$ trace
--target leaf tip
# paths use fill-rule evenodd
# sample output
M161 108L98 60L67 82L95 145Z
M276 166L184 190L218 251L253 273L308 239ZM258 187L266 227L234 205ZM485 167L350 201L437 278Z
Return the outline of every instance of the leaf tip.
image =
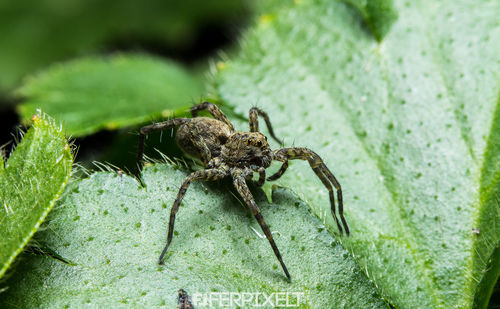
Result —
M371 0L367 1L351 0L345 0L345 3L350 4L360 12L363 18L376 40L379 42L387 35L395 21L398 19L398 14L394 5L394 0Z

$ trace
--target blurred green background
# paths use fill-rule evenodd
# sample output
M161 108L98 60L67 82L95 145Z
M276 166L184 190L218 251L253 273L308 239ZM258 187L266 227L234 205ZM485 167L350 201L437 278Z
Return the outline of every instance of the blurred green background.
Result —
M0 1L0 145L4 145L4 152L9 153L12 146L13 135L17 135L20 119L15 109L21 98L14 93L25 78L45 69L55 63L79 58L84 56L107 55L122 52L139 52L170 59L181 64L191 71L200 75L220 49L230 49L249 20L251 13L251 2L243 0L228 0L206 1L195 0L179 1L142 1L128 0L116 1L78 0L72 1L54 0ZM117 133L104 132L77 141L78 146L83 143L86 147L80 147L79 155L103 151Z

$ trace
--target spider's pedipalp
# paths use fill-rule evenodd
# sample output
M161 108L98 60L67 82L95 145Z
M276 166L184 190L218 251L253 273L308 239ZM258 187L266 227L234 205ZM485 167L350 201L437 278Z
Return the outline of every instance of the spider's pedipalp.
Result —
M259 187L263 185L266 179L266 175L265 168L261 167L257 169L257 171L259 174L259 179L256 184L259 186Z
M280 178L286 171L288 167L288 160L285 160L279 170L274 174L267 178L268 181L274 181Z
M184 196L191 182L195 180L206 181L212 181L220 179L228 175L229 171L228 166L221 165L220 167L212 169L208 169L204 170L196 171L190 174L184 181L179 190L176 200L175 200L171 210L169 222L169 227L167 239L167 243L162 252L159 258L159 264L161 264L164 256L172 240L174 228L176 214L178 210Z
M335 220L340 233L341 235L343 232L343 226L347 236L350 234L348 226L343 214L343 202L341 186L333 174L324 163L322 159L313 151L306 148L295 147L291 148L284 148L273 151L273 159L279 161L283 162L283 164L278 172L268 178L268 180L275 180L282 176L288 167L288 160L298 159L307 160L313 170L328 190L330 199L332 215ZM332 185L337 190L337 198L339 206L339 214L342 224L342 227L340 223L336 215L335 206L335 200Z
M271 232L262 215L247 185L245 180L245 176L233 170L232 174L233 178L233 183L235 187L240 195L244 200L248 206L261 227L283 269L289 281L291 278L286 266L276 245Z

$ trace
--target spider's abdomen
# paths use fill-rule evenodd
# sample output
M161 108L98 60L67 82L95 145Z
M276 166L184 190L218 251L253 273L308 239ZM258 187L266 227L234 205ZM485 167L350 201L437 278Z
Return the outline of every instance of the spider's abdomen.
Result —
M203 160L202 155L207 149L212 156L208 159L220 156L221 148L226 142L231 133L230 127L223 122L215 119L204 117L199 117L195 118L192 118L191 121L180 126L176 135L176 140L179 146L183 151L192 156Z

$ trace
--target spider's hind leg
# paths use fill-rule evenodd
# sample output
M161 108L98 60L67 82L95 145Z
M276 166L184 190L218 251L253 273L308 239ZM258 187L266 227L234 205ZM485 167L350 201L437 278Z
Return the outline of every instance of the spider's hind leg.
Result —
M221 111L219 107L212 103L208 102L203 102L203 103L195 105L191 107L190 111L193 117L193 118L198 116L198 112L203 110L207 110L215 119L225 123L227 125L228 125L231 131L234 132L235 130L232 124L225 114Z
M342 225L348 237L350 233L348 226L343 214L343 199L341 186L333 174L324 163L322 159L313 151L309 149L297 147L298 148L283 148L274 151L273 155L275 160L283 162L283 164L278 172L268 178L268 180L275 180L282 176L288 167L288 160L298 159L307 160L315 173L322 182L329 192L332 215L341 234L343 233ZM337 194L339 216L342 223L341 225L336 215L335 206L335 200L333 191L333 187L335 187Z
M143 164L143 157L144 149L145 137L150 133L167 129L172 128L176 126L179 126L188 122L192 119L184 118L178 118L172 119L167 121L156 123L142 127L140 131L138 143L138 149L136 165L137 167L136 173L136 177L140 180L140 174L142 170Z

